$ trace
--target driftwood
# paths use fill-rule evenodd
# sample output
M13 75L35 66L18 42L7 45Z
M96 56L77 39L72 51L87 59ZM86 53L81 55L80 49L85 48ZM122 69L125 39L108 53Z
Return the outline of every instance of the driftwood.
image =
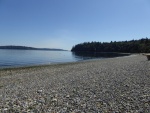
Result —
M150 54L142 54L147 57L148 60L150 60Z

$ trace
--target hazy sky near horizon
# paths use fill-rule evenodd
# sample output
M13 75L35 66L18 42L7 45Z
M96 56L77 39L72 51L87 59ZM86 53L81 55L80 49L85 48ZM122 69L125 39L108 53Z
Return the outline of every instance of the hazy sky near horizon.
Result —
M150 38L150 0L0 0L0 45L20 45L36 47L56 48L60 48L70 50L73 45L84 42L93 41L107 42L114 41L120 41L136 39L144 38L146 37Z

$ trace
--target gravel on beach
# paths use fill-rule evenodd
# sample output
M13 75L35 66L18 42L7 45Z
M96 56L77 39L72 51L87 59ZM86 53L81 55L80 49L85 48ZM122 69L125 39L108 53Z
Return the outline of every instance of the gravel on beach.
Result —
M150 61L147 60L145 56L139 55L124 57L95 60L78 62L74 63L58 64L43 66L28 67L24 68L4 69L0 69L0 112L3 113L150 113Z

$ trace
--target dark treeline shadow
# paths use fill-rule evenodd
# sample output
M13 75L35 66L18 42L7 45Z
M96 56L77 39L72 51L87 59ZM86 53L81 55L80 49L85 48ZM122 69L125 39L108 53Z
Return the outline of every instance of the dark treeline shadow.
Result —
M128 53L123 53L109 52L72 52L72 53L75 58L84 59L88 59L101 58L110 58L119 57L132 55Z

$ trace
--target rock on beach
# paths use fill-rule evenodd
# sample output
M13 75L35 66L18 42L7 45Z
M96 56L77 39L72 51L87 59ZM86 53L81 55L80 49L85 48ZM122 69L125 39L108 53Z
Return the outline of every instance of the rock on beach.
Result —
M52 65L30 67L9 69L0 69L0 112L4 113L23 112L29 112L36 113L40 112L45 113L150 113L150 62L144 56L140 55L136 55L132 56L97 60L85 61L73 63L58 64Z

